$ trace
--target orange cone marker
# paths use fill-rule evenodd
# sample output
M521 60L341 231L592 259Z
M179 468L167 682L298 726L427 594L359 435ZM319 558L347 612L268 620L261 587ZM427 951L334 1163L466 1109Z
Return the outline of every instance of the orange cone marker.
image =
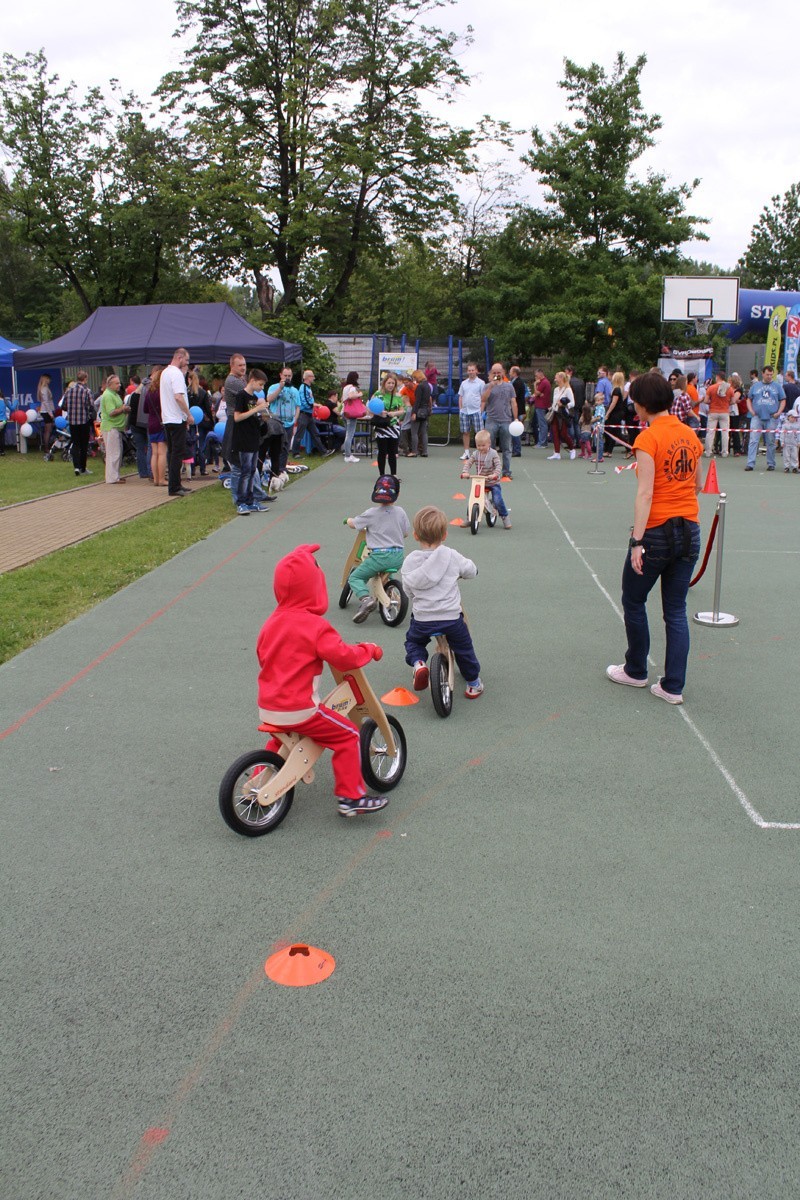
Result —
M414 694L404 687L400 686L391 690L381 697L381 702L393 706L409 706L419 702L419 697Z
M274 953L265 962L265 974L273 981L284 986L301 987L318 983L330 976L335 968L335 961L332 956L317 948L303 944L296 943Z
M448 523L452 526L463 527L465 523L462 518L458 517L459 518L455 518Z
M720 494L715 460L712 459L709 466L705 482L701 492L707 494Z
M462 493L455 493L452 497L452 499L457 500L466 500L466 495Z

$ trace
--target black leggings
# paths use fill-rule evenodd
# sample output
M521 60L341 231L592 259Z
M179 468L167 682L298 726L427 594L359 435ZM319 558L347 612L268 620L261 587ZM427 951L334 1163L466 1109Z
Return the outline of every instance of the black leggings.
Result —
M380 475L386 473L386 469L387 457L389 465L389 473L393 475L397 475L397 451L398 439L394 438L376 438L378 467Z

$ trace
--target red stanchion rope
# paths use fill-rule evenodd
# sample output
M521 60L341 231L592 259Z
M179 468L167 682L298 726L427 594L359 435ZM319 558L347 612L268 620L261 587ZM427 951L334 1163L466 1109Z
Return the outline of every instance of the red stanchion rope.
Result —
M705 552L699 572L695 576L690 582L689 587L693 587L702 577L706 569L714 542L720 514L716 513L713 519Z

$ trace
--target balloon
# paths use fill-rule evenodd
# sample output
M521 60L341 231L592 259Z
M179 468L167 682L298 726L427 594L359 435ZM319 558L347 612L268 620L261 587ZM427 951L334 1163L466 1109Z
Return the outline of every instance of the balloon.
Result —
M21 425L20 430L20 434L26 439L32 436L33 432L33 428L31 424L26 422Z
M524 432L524 426L522 421L518 420L514 420L509 425L509 432L512 437L520 437Z
M26 423L26 415L25 411L21 409L18 409L11 413L11 420L21 425Z
M214 433L221 443L222 439L223 440L225 432L226 426L227 421L220 421L216 423L214 429Z
M200 425L204 418L204 413L202 408L197 405L190 406L190 413L196 425Z
M370 412L376 415L383 413L385 409L384 401L378 397L373 397L369 401L367 406Z
M63 415L58 415L55 419L54 423L57 429L62 430L66 429L68 425L68 421L67 417Z
M331 413L329 408L321 404L315 404L313 407L313 415L316 420L329 421Z
M27 409L26 416L27 422L31 423L35 423L39 418L39 414L37 410L33 408Z

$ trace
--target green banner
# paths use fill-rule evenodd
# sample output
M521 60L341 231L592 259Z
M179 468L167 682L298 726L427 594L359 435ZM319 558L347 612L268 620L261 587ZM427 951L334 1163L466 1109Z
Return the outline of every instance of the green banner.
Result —
M787 318L788 312L787 308L781 305L774 308L769 320L769 330L767 339L764 363L764 367L772 367L773 373L777 374L779 370L781 339L781 330Z

